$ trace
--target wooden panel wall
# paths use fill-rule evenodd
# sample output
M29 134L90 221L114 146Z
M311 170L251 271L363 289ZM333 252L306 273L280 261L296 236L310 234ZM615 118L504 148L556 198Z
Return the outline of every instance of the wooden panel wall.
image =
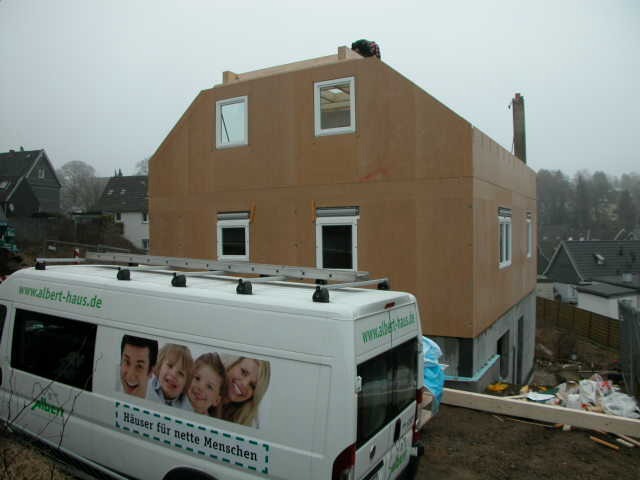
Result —
M520 160L505 150L484 134L475 128L473 134L474 187L473 192L474 224L474 322L474 337L482 332L511 307L535 289L537 269L536 235L537 227L536 184L535 173ZM498 207L512 208L512 264L502 269L498 269L499 259L499 244ZM527 258L527 235L526 212L532 213L533 242L531 258Z
M427 334L471 338L488 311L499 311L496 305L477 304L474 294L503 295L494 287L475 289L482 271L473 269L478 259L476 241L491 242L490 233L474 233L474 225L492 223L496 217L494 205L478 208L473 197L480 181L473 178L477 162L472 155L474 135L471 125L379 60L373 58L341 61L331 65L223 85L202 92L157 151L150 163L151 250L153 254L214 258L216 254L216 212L251 209L251 259L256 262L315 265L315 207L359 205L360 209L358 267L376 276L389 276L393 288L414 292L420 301L424 330ZM313 82L355 76L357 133L315 138L313 121ZM249 146L216 151L214 131L215 101L245 95L249 97ZM488 189L482 195L493 197L499 192Z

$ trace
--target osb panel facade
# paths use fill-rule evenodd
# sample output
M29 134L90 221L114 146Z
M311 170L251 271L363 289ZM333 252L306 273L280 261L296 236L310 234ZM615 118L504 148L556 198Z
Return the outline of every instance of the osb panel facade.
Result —
M477 227L474 231L474 273L474 337L491 325L495 319L507 312L509 308L535 289L537 268L536 241L537 237L536 180L535 172L480 131L473 128L473 160L474 164L473 199L474 221ZM512 262L510 266L498 269L499 253L498 207L504 207L512 209ZM527 258L527 235L526 216L527 212L531 213L532 221L532 256Z
M419 300L425 334L469 337L496 318L488 315L496 308L474 301L478 279L473 265L477 258L474 240L490 234L474 232L473 221L480 230L496 230L494 210L480 221L473 198L475 186L473 148L474 133L471 125L376 58L343 61L330 65L222 85L200 93L150 161L151 248L153 254L209 258L216 257L216 212L251 210L250 255L253 262L315 266L315 207L359 205L358 242L358 269L370 271L373 277L389 276L392 288L414 292ZM313 82L350 76L356 77L356 134L314 137ZM248 96L249 146L215 150L215 101L244 95ZM502 296L501 289L491 286L491 296Z

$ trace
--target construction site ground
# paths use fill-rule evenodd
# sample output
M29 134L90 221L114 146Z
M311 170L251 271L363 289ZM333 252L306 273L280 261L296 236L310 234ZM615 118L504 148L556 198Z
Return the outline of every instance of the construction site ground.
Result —
M619 445L618 451L596 443L589 436L595 436L616 444L615 437L582 430L564 431L560 428L546 428L542 425L523 423L503 416L443 405L438 414L423 428L423 442L425 446L425 456L421 459L418 475L418 480L445 479L472 479L563 480L578 479L582 480L629 479L640 479L640 447L629 448Z
M588 438L593 435L615 442L613 438L587 431L554 429L514 421L510 418L444 405L436 417L425 426L423 433L425 453L420 462L417 480L467 479L562 480L578 479L583 480L616 480L640 478L640 449L621 446L619 452L598 444ZM0 478L16 480L67 480L75 477L64 473L62 466L54 464L36 448L28 443L19 442L14 438L5 435L0 438Z

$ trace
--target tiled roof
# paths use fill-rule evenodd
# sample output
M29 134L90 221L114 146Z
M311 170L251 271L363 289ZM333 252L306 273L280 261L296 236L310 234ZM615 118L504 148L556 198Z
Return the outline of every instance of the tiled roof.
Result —
M610 276L618 276L624 273L640 273L640 241L564 241L563 246L567 251L580 275L585 282L597 277Z
M148 212L148 200L147 196L148 186L148 180L147 176L116 176L110 178L106 186L100 199L92 210L107 212Z
M28 169L32 166L34 162L42 151L43 150L21 151L13 151L0 153L0 176L20 177L27 173Z
M20 177L11 176L5 175L0 175L0 202L7 201L8 197L15 187Z
M575 287L578 292L587 293L598 296L608 298L614 297L635 295L639 292L633 289L604 283L602 284L594 284Z

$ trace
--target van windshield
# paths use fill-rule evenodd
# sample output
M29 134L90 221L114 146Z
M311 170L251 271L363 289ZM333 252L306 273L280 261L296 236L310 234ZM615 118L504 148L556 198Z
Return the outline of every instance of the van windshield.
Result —
M357 443L357 447L362 445L387 424L416 399L417 379L417 356L418 348L417 339L414 338L359 365L357 369L358 375L362 380L362 388L358 396Z

